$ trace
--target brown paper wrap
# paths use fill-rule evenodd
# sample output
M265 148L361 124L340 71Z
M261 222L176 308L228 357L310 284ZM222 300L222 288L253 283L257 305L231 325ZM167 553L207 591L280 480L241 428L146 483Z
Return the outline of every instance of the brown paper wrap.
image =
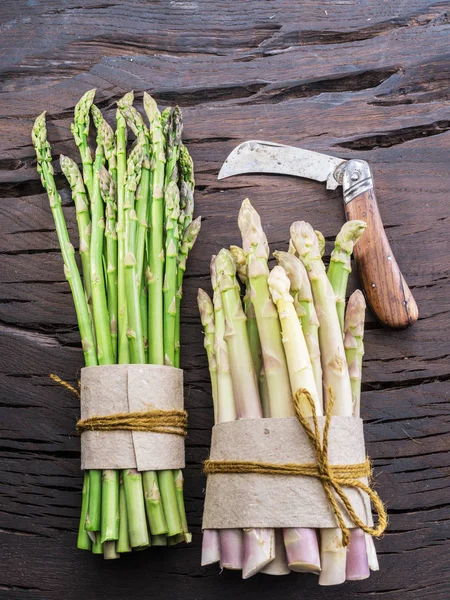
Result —
M154 409L183 409L183 373L181 369L157 365L108 365L82 368L81 373L81 420L94 416L105 416L120 413L136 412ZM83 431L81 438L81 469L120 469L135 468L142 471L185 468L184 449L184 437L172 434L136 431Z
M317 478L302 476L227 473L208 475L203 520L203 529L244 528L285 528L296 527L319 528L336 527L336 518L324 492L322 484ZM250 420L241 420L219 424L213 428L210 459L214 461L226 460L253 461L279 464L292 463L301 464L316 463L316 456L309 440L297 418L269 418ZM358 418L332 416L328 438L329 444L328 456L330 464L340 465L362 463L366 460L362 420ZM369 499L354 487L344 489L357 515L368 525L373 525ZM354 527L343 507L344 519L348 527ZM326 417L318 417L321 434Z

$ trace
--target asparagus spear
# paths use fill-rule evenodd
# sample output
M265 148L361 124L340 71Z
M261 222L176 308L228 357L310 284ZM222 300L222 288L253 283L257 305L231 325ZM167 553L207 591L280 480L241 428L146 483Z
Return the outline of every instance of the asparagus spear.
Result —
M184 231L178 253L177 279L176 294L176 313L175 344L175 366L180 367L180 313L182 294L183 281L188 255L192 249L196 241L201 228L201 217L199 216L188 225Z
M93 326L89 312L84 289L75 258L74 249L70 241L62 207L62 202L54 180L50 145L47 139L47 134L44 111L35 121L32 131L32 140L37 156L37 167L43 185L47 192L64 263L64 272L73 296L85 362L86 366L94 366L98 364ZM88 495L88 507L85 506L86 520L92 515L93 519L93 525L96 530L100 530L100 500L101 488L91 484L97 474L101 476L99 471L90 471L89 477L85 499ZM80 548L84 548L88 546L87 538L84 529L85 524L83 518L80 521L78 541Z
M192 221L194 209L194 190L195 184L194 175L193 162L185 145L181 143L180 148L179 160L180 168L180 206L179 229L182 242L179 249L178 261L180 262L182 257L182 249L183 239L186 232ZM182 292L185 264L184 260L184 270L179 266L177 270L176 297L176 315L175 338L175 366L180 367L180 323Z
M213 300L214 317L215 325L214 346L217 368L217 414L215 422L219 423L233 421L237 418L229 360L228 348L225 338L225 318L216 270L216 256L213 255L210 266L211 281L214 293ZM226 569L239 570L243 568L244 549L242 529L225 529L219 531L219 543L221 567Z
M243 242L243 249L247 258L247 269L251 292L251 300L255 310L262 350L265 373L268 387L270 411L271 417L281 417L294 416L291 397L291 389L284 351L282 342L277 310L270 296L267 280L268 276L268 262L269 250L266 237L262 229L259 216L248 199L243 201L239 214L238 222Z
M127 137L126 122L119 108L116 114L116 121L117 125L116 136L117 176L117 222L116 229L118 241L118 254L117 259L118 269L117 273L118 279L118 348L117 355L119 364L129 364L129 350L127 334L127 310L124 257L125 257L125 229L124 210L125 186L127 167L127 160L126 151Z
M207 356L211 383L214 408L214 419L217 423L218 411L218 389L217 366L214 343L215 337L215 330L214 311L213 304L208 294L199 287L197 298L197 302L204 333L204 345Z
M47 192L64 263L64 272L73 296L86 366L93 366L98 364L92 324L82 282L76 261L74 249L70 241L64 216L61 198L57 190L54 178L50 145L47 139L47 134L44 111L35 121L32 131L32 139L37 157L37 167L43 185Z
M163 291L164 315L164 352L165 364L171 366L175 366L175 341L177 313L176 295L178 251L180 235L179 230L180 199L178 187L175 182L170 181L165 192L165 223L166 235L165 254L166 258Z
M325 392L325 402L327 401L330 387L334 395L334 401L333 414L351 416L352 410L350 382L340 327L336 307L336 298L330 283L327 277L321 257L317 238L311 226L304 222L295 222L291 227L291 236L301 259L307 270L311 285L316 310L319 321L319 337Z
M314 400L317 414L322 414L322 401L318 394L313 370L302 328L293 305L294 301L289 292L290 286L289 278L282 267L276 266L271 272L268 280L270 292L277 307L283 334L283 341L292 389L307 389ZM320 569L320 558L316 530L306 528L290 528L283 531L283 535L289 568L294 571L319 573ZM312 415L310 404L305 402L301 409L307 417Z
M239 286L236 280L236 269L232 255L228 250L222 249L216 257L216 271L226 323L225 336L229 354L235 404L238 418L262 418L262 413L256 377L250 350L245 322L246 318L240 301ZM244 546L243 579L248 578L258 572L274 559L274 531L265 529L250 529L244 531Z
M352 392L353 414L359 417L360 413L361 379L362 369L362 363L364 352L363 336L364 334L364 321L366 305L364 297L360 290L356 290L350 297L348 302L345 317L344 334L344 344L350 379Z
M165 536L168 530L158 483L157 473L154 471L143 472L143 482L145 505L148 522L152 536Z
M60 155L60 166L72 190L72 198L75 204L76 214L79 236L79 253L81 258L83 282L87 300L89 305L91 298L91 290L89 270L90 268L90 252L91 222L87 198L82 176L76 163L67 156Z
M93 174L93 163L91 151L88 144L88 140L90 119L89 116L96 90L92 89L84 94L75 107L74 116L74 121L71 126L71 130L79 150L83 169L83 178L90 197L92 197L94 187Z
M291 227L291 236L300 258L308 271L316 309L320 324L319 331L319 338L324 382L325 404L327 401L331 390L334 396L333 414L338 415L349 416L353 413L350 382L343 344L342 334L336 307L336 298L326 274L325 268L321 258L318 240L313 228L305 222L295 222ZM321 529L321 562L322 568L319 578L319 585L333 585L345 582L346 558L346 550L342 545L342 533L338 528Z
M215 334L214 307L208 294L200 288L198 291L197 300L201 321L205 333L204 344L207 356L212 389L213 402L214 408L214 422L217 423L218 415L218 394L217 367L214 344ZM204 530L202 538L202 555L201 562L202 566L215 563L220 561L220 553L219 530Z
M273 300L277 308L282 330L283 342L291 385L293 390L308 389L314 401L317 414L322 414L322 404L318 394L312 366L301 324L298 318L293 305L294 301L290 293L290 281L282 266L276 266L270 273L268 280L269 289ZM311 407L307 401L302 408L306 416L312 416Z
M117 259L117 233L116 229L117 209L117 205L115 199L115 187L113 177L103 166L99 174L100 180L100 187L102 198L105 204L105 210L106 222L105 227L106 261L107 297L110 324L110 330L115 361L117 358L117 326L118 304L118 283L117 274L118 270Z
M151 194L150 134L142 117L132 104L133 97L130 93L118 102L118 107L126 121L128 126L134 133L142 147L143 157L140 184L136 190L135 208L138 226L135 243L136 275L140 291L143 270L145 241L148 229L148 217Z
M219 288L225 317L226 325L224 337L227 343L236 409L238 418L260 418L262 415L256 378L251 355L246 327L246 318L241 305L239 287L235 277L236 269L232 255L228 250L222 249L216 257L216 270Z
M313 369L316 387L321 406L323 405L323 397L322 374L318 329L319 323L314 306L311 289L307 273L303 264L298 258L290 253L275 251L274 255L279 265L283 267L289 278L291 286L291 293L294 300L294 306L301 323Z
M358 220L345 222L336 238L334 247L331 256L327 274L336 296L337 310L341 331L343 331L344 323L345 300L348 278L351 271L351 264L350 260L354 245L361 236L366 228L366 222Z
M250 283L247 274L247 261L243 249L237 246L230 246L230 250L235 261L238 275L241 282L245 287L245 294L243 300L244 311L247 318L247 330L253 362L259 385L259 390L263 413L263 417L270 417L270 412L269 399L267 385L267 380L265 376L261 377L263 367L262 352L255 311L254 307L251 301L251 292Z
M349 298L345 315L344 332L344 343L352 390L353 414L356 418L360 416L360 401L362 366L364 351L363 339L365 310L366 306L363 294L360 290L356 290ZM367 544L368 538L372 541L372 538L359 529L350 529L350 542L347 550L346 575L346 580L360 580L368 578L370 574L368 558L369 553L376 558L376 552L373 545Z
M146 274L148 289L149 318L148 323L149 363L154 364L164 364L163 306L163 297L162 293L164 270L163 224L164 218L164 179L166 158L165 153L165 141L162 128L161 115L154 100L148 94L144 92L144 108L148 118L150 127L150 135L153 143L151 162L153 168L152 179L152 200L150 212L149 257L149 266Z
M99 364L104 365L115 364L115 359L111 336L103 266L103 243L105 226L103 204L100 185L100 173L103 166L104 156L100 136L98 136L93 175L93 191L91 199L92 227L90 261L90 268L94 324L97 344L97 352ZM104 470L102 479L101 506L101 542L117 540L119 535L119 525L117 516L119 512L119 473L115 470ZM105 548L111 551L111 544Z

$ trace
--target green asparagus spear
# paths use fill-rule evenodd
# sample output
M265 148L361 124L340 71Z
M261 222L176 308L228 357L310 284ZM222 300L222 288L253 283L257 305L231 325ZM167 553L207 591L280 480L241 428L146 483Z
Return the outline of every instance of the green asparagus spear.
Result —
M143 153L142 172L139 186L136 191L135 209L137 218L138 226L135 245L136 269L139 291L140 289L143 270L144 260L145 241L148 229L148 221L150 201L151 185L150 143L150 136L149 131L142 117L132 104L132 96L129 94L123 98L118 102L118 106L127 122L127 124L137 137L141 144Z
M165 192L165 225L166 235L165 254L166 258L165 263L165 272L163 290L164 312L164 324L163 328L164 336L164 350L165 364L171 366L175 366L175 340L177 313L176 296L178 251L180 238L179 227L180 200L178 187L175 182L170 181Z
M68 181L72 191L72 197L75 205L77 222L79 234L79 251L82 267L83 283L88 303L88 306L91 301L90 260L91 222L86 192L81 173L78 167L74 161L68 157L61 155L60 160L61 168Z
M89 117L96 90L92 89L84 94L75 107L74 116L74 121L71 128L75 141L79 149L83 170L83 177L90 199L92 196L94 187L93 176L93 163L91 151L88 144L88 140L90 119Z
M32 140L37 154L37 167L43 185L47 192L64 263L64 271L71 290L75 306L86 366L93 366L98 364L92 324L81 278L75 258L74 249L70 241L62 207L61 197L57 191L54 179L50 144L47 139L47 134L44 111L35 121L32 132Z
M117 179L117 222L116 229L118 241L118 273L118 353L118 364L127 364L130 362L129 357L129 350L127 332L127 305L126 296L124 259L125 255L125 228L124 211L125 187L127 167L127 160L126 149L127 137L126 122L119 108L116 114L117 127L116 132Z
M142 143L140 138L128 157L124 200L125 248L124 262L128 328L127 333L129 344L131 362L137 364L145 364L145 352L141 319L139 285L137 274L137 263L135 254L136 242L136 230L137 218L135 208L135 195L141 177L143 156L144 156Z
M115 187L113 177L103 166L99 174L101 195L105 205L105 212L106 222L105 227L106 261L107 298L110 323L110 330L114 356L115 361L117 358L117 346L118 292L118 249L116 225L117 221L117 205L115 199Z
M163 304L164 252L163 232L164 212L164 198L165 154L165 141L162 128L161 115L154 100L148 94L144 93L144 108L148 118L150 127L150 134L152 141L152 153L151 164L153 169L152 178L152 199L150 211L149 258L149 266L146 274L148 289L149 318L148 323L148 339L149 349L148 356L150 364L164 364Z
M205 291L199 288L197 297L197 301L202 325L204 332L204 345L207 357L210 376L214 409L215 422L217 422L218 414L218 382L217 365L215 349L215 329L214 308L210 297Z

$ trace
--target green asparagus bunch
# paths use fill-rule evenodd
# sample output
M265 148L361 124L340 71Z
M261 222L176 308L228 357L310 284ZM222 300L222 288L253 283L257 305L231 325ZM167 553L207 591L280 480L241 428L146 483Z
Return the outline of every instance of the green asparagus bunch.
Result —
M148 94L144 94L144 107L149 123L133 105L134 96L131 91L118 101L115 132L94 103L95 90L89 90L76 105L71 129L80 154L81 171L73 159L61 155L60 164L72 192L78 229L81 274L76 261L75 250L69 238L60 195L56 187L44 112L37 118L32 129L32 140L36 151L38 171L49 199L64 263L64 271L73 296L86 366L136 363L163 364L180 367L180 313L183 280L187 259L200 231L201 218L194 219L194 185L193 162L185 145L181 143L182 115L178 107L160 113L155 102ZM170 545L190 540L183 499L183 477L181 471L138 472L134 469L121 470L85 471L77 546L108 558L118 558L120 553L152 546ZM95 150L90 148L91 119L96 140Z
M365 304L361 291L352 294L345 312L345 301L352 249L366 227L363 221L348 221L337 236L328 272L322 260L325 249L325 237L305 222L293 223L288 250L273 252L279 266L268 269L269 248L258 213L246 198L237 217L243 246L231 246L229 251L222 248L211 264L211 280L214 296L213 302L205 291L199 290L198 299L211 378L216 423L237 418L286 417L293 415L292 395L299 389L308 389L314 402L316 415L324 414L331 389L334 397L334 414L359 417ZM290 528L276 531L263 529L204 531L202 564L221 563L222 568L242 569L243 579L258 572L281 575L294 571L318 573L320 585L331 585L367 577L370 569L378 569L373 540L362 531L352 528L349 549L342 547L340 529L323 529ZM303 414L312 415L310 404L305 402ZM242 294L236 279L236 273L243 287Z

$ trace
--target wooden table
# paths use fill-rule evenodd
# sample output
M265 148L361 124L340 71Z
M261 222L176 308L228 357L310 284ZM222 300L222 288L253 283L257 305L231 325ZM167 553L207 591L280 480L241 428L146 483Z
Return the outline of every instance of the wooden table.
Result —
M1 4L1 191L0 250L2 254L0 321L2 398L1 402L0 599L46 599L182 598L199 600L257 597L265 598L443 600L450 598L449 407L449 255L450 3L413 0L407 2L294 0L231 2L198 1L4 0ZM369 451L374 463L376 485L390 512L389 532L377 544L381 569L368 580L331 589L318 588L315 576L264 577L242 582L236 574L200 567L201 517L205 482L200 463L207 456L212 420L210 388L195 297L198 286L209 287L208 262L211 254L239 239L236 221L239 204L247 195L260 211L272 249L287 247L289 224L299 218L310 221L327 236L327 255L344 216L339 192L326 192L320 184L281 177L240 177L218 182L217 174L223 160L236 144L248 138L266 139L371 161L381 210L391 244L420 307L420 321L407 331L387 331L368 315L362 403ZM192 546L144 552L109 563L75 548L80 499L79 442L74 425L78 415L78 399L48 379L51 372L75 384L82 362L77 327L48 204L36 173L30 131L34 116L47 109L53 152L77 156L69 129L74 105L83 92L97 86L99 104L112 119L116 100L133 88L139 101L146 89L163 105L179 103L185 116L185 140L196 162L196 211L204 217L202 233L189 262L183 310L183 362L190 430L187 443L186 502L194 539ZM75 235L73 209L63 179L59 177L71 234Z

